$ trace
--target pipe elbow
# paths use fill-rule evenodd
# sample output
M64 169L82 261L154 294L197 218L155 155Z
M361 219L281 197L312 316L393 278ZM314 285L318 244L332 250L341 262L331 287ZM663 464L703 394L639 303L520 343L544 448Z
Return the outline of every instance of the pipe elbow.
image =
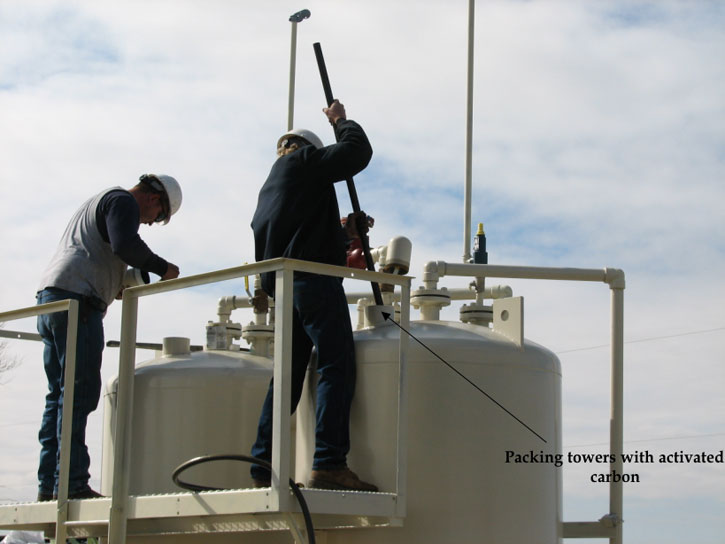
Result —
M423 283L427 289L435 289L437 283L439 279L442 275L439 270L440 268L439 264L444 264L443 268L445 269L445 263L438 261L429 261L424 265L423 278Z
M228 321L232 311L235 307L235 296L223 296L218 301L217 315L218 314L220 322Z
M424 278L427 276L436 281L441 277L446 275L446 261L428 261L424 266Z
M510 298L513 296L513 291L511 287L506 285L499 285L490 287L489 294L491 299Z
M624 289L626 285L625 278L625 274L623 270L614 268L604 268L605 277L604 281L613 289Z

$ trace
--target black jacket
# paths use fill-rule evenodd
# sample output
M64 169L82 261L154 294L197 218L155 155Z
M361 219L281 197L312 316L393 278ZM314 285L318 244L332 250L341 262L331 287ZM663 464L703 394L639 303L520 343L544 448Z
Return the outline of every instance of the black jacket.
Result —
M372 149L362 128L352 120L339 120L335 127L338 143L319 149L309 145L277 159L259 194L257 207L252 222L255 240L255 257L257 261L280 257L285 257L344 266L346 261L344 235L340 222L340 214L334 187L334 183L355 175L366 167L372 157ZM274 274L264 274L262 280L263 289L270 295L274 295Z

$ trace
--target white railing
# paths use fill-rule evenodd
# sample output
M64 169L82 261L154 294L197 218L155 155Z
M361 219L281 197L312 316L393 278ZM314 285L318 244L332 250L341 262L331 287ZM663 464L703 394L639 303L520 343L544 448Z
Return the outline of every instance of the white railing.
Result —
M123 294L119 363L119 369L111 508L108 532L109 544L123 544L126 539L126 529L129 512L128 490L129 486L131 442L136 335L137 331L138 298L258 274L271 272L276 274L275 293L276 320L275 325L272 481L271 489L261 507L258 497L250 497L254 502L247 511L241 502L239 511L288 512L295 510L287 485L290 475L290 413L291 393L292 297L294 272L297 271L399 285L401 289L401 326L407 329L409 325L410 278L406 277L289 259L280 258L223 270L126 289ZM408 344L407 335L400 329L399 373L397 475L393 515L399 519L405 516L406 446L407 423L405 413L407 394L406 368Z
M66 537L66 523L68 519L68 484L70 457L70 443L72 427L72 414L73 410L76 358L76 351L79 309L78 300L68 299L0 313L0 322L9 321L63 311L68 312L65 363L62 421L60 449L60 458L56 528L56 541L65 543Z

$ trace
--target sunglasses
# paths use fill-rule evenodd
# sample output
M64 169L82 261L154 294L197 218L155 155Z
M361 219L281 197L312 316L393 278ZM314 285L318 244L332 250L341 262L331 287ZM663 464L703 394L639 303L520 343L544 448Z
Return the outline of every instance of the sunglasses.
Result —
M170 204L164 187L158 179L150 175L142 175L140 181L147 184L160 195L160 200L162 209L155 219L154 222L158 223L166 220L170 214Z
M164 222L169 216L169 205L168 198L165 193L161 193L160 198L161 205L162 209L160 213L157 216L155 220L156 223Z

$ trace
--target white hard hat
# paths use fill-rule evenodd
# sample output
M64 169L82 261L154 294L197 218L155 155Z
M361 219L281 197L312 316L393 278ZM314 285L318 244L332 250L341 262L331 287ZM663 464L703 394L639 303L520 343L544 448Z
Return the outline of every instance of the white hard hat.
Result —
M163 190L168 198L169 210L169 214L163 220L164 225L168 224L170 217L178 211L182 202L182 192L179 184L176 179L171 176L166 175L148 174L141 175L140 181L150 184L155 190ZM158 181L161 185L159 188L158 184L154 181Z
M323 143L319 137L311 131L306 129L294 129L287 132L279 138L277 145L278 149L283 140L287 139L291 136L296 136L302 138L317 149L324 147Z

